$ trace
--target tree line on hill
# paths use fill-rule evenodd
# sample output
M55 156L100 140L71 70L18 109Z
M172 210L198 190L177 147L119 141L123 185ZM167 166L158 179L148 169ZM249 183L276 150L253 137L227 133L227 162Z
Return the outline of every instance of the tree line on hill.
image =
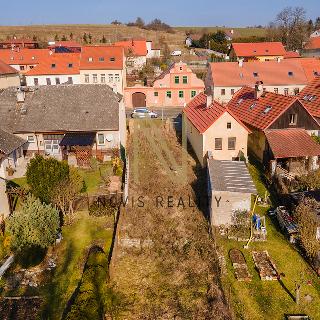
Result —
M238 37L231 40L234 42L255 42L276 41L280 41L285 45L287 50L298 50L303 48L304 44L308 39L311 33L319 29L320 29L320 17L318 17L313 21L312 19L307 20L305 8L301 7L285 7L276 17L267 27L265 36L258 36ZM211 49L223 53L228 53L230 45L230 41L227 40L226 34L222 29L211 33L204 29L201 38L198 40L193 40L192 43L193 47ZM193 33L191 31L186 31L187 36Z
M137 17L135 21L133 22L128 22L126 25L130 27L136 27L147 30L160 31L162 31L170 33L175 33L174 29L171 26L157 18L148 23L144 23L146 22L140 17ZM120 25L122 24L119 20L115 20L111 22L111 24L116 25Z

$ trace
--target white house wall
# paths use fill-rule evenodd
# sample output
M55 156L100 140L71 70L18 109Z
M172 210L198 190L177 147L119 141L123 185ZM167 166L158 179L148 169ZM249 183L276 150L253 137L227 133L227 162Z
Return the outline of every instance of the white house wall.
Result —
M66 83L68 82L68 78L71 77L72 79L72 83L75 84L80 84L80 75L78 74L72 74L70 75L42 75L26 76L26 80L27 86L33 86L35 85L34 80L36 77L38 80L38 85L41 86L46 86L47 84L47 79L50 79L51 81L51 85L56 85L56 78L59 78L60 82L60 84Z

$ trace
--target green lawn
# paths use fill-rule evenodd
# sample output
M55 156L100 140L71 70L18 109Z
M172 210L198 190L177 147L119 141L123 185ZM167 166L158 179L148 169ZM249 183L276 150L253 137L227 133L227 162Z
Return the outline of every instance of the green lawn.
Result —
M267 242L251 242L249 249L243 249L245 243L241 243L224 238L219 236L217 241L219 246L221 246L227 262L227 273L222 279L227 298L231 292L230 300L236 319L246 319L250 320L261 319L277 319L282 320L285 313L305 313L313 319L320 319L320 283L319 279L315 273L279 230L276 222L267 217L266 219L267 231ZM261 281L254 265L251 252L254 250L267 250L278 268L278 272L286 274L282 280L288 292L282 287L278 281ZM228 254L231 248L240 249L244 254L248 264L249 269L253 277L252 281L247 283L239 282L235 279L233 269ZM259 169L251 164L249 168L255 182L259 194L263 196L266 189L261 180L262 176ZM295 296L295 282L301 283L301 302L299 306L295 303L289 293ZM268 208L258 206L255 211L261 215L267 214ZM308 303L303 299L306 294L312 295L313 299L312 303Z
M112 173L112 166L111 162L107 162L100 165L95 169L78 169L80 174L83 178L85 182L87 188L87 192L90 194L96 193L99 189L100 186L103 185L103 177L110 176ZM11 181L21 187L27 187L28 185L26 180L26 176L21 178L16 178Z
M62 231L63 235L63 240L55 249L58 255L58 263L51 282L42 289L42 293L46 298L46 304L44 310L44 319L61 319L61 315L67 303L77 287L82 274L84 265L89 248L94 244L100 245L105 251L108 254L111 245L113 232L110 223L105 217L99 218L90 217L86 212L78 213L76 221L71 226L64 226Z

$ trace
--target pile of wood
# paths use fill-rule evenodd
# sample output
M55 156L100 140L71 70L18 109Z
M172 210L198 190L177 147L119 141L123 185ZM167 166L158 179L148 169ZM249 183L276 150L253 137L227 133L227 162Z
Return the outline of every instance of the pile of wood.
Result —
M255 265L259 273L261 280L278 280L278 273L275 265L271 259L267 251L253 251L252 254Z
M229 253L229 256L233 266L236 279L239 281L250 281L252 280L252 276L249 272L247 264L243 254L240 250L236 249L231 249Z

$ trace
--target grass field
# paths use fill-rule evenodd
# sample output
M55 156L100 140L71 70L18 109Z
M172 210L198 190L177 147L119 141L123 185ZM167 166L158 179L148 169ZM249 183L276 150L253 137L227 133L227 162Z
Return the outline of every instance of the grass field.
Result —
M189 26L191 27L178 27L174 28L179 31L183 31L183 32L191 30L196 33L199 32L203 32L204 30L207 32L213 33L219 30L228 31L232 29L234 30L235 34L239 37L249 37L253 36L262 37L266 35L266 30L263 28L248 27L244 28L223 27L215 26L217 27L195 27Z
M77 287L81 277L88 250L93 244L100 245L105 251L107 255L111 245L113 231L112 228L107 228L108 225L105 217L97 218L90 217L86 212L79 212L75 221L72 225L64 226L62 230L63 240L55 249L58 259L57 267L50 283L41 290L41 294L43 294L46 301L43 315L45 319L61 319L61 315L68 301Z
M283 234L279 230L276 222L267 217L266 219L267 231L267 241L261 243L255 242L251 243L248 250L243 248L244 243L234 241L218 236L218 244L223 250L227 263L227 272L223 279L223 283L226 295L231 303L235 318L248 320L265 319L282 320L285 313L304 313L308 315L313 319L320 319L320 282L318 277L297 251L294 246L290 244ZM278 268L278 272L286 274L282 279L287 291L282 287L278 281L261 281L254 265L251 252L255 250L267 250ZM232 265L228 256L229 251L233 248L236 248L242 251L248 264L249 270L253 277L252 282L240 282L235 279ZM266 190L261 179L262 175L257 167L251 165L249 168L257 187L258 192L262 197ZM295 283L301 283L301 302L298 306L294 301L295 293ZM268 208L258 206L255 211L261 215L267 214ZM307 294L313 297L312 303L307 303L304 298Z
M99 43L103 36L105 37L107 42L110 43L127 38L145 38L154 41L157 46L164 41L171 46L184 46L185 34L186 30L193 30L196 32L200 32L204 30L208 32L214 32L218 30L227 30L234 29L237 34L241 37L258 36L265 36L265 29L261 28L245 28L211 27L174 27L175 33L158 32L146 30L135 27L128 27L124 25L96 24L75 24L73 25L41 25L19 26L0 26L0 39L4 39L15 36L20 37L27 37L31 38L35 35L39 41L44 42L55 40L54 39L57 34L60 39L64 34L69 39L71 32L73 35L73 40L82 41L84 33L91 34L92 36L92 43Z

